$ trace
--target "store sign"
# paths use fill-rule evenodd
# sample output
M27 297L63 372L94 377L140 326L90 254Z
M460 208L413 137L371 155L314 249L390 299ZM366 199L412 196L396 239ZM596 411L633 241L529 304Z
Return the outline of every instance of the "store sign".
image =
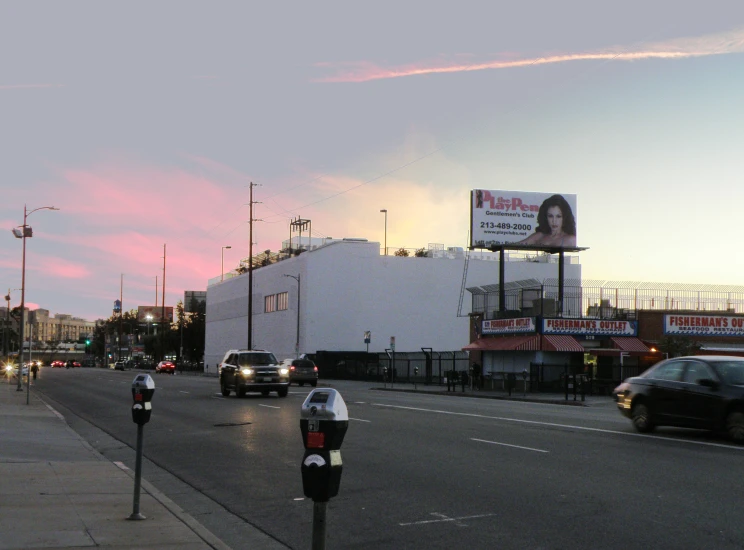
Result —
M543 334L589 335L604 336L637 336L637 324L635 321L613 320L585 319L575 319L547 318L543 320Z
M669 314L664 316L664 335L671 335L717 336L735 336L740 337L744 336L744 317L725 316L713 315L677 315Z
M482 323L482 334L506 334L530 332L535 332L536 326L534 317L518 318L504 319L484 320Z

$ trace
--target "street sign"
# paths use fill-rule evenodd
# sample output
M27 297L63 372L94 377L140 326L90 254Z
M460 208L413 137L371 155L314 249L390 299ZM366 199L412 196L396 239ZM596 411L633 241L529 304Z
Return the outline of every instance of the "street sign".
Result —
M390 339L390 346L392 351L395 351L395 336L391 336Z
M371 331L365 331L364 334L364 342L365 344L369 344L371 341Z

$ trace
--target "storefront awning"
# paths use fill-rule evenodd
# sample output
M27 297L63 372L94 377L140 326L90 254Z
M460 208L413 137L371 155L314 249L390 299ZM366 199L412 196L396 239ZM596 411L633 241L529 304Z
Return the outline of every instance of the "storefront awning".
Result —
M565 335L543 335L543 350L546 351L569 352L579 352L583 353L585 349L574 337Z
M627 352L635 352L650 353L651 351L640 339L633 337L612 337L611 339L614 344L620 351Z
M522 351L539 350L540 341L539 335L533 334L528 335L501 337L480 338L461 349L464 351Z

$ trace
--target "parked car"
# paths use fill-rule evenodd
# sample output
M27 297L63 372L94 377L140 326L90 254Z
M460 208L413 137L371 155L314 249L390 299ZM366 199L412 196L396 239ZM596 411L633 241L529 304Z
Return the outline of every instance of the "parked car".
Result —
M317 387L318 375L318 367L309 359L303 358L301 359L291 359L285 360L285 364L289 369L289 374L290 384L294 382L301 386L307 383L314 387Z
M155 373L167 373L174 374L176 370L176 364L170 361L162 361L158 363L155 369Z
M652 431L656 426L673 426L704 429L724 433L737 442L744 443L744 357L724 356L690 356L664 360L638 376L627 379L614 390L617 406L621 413L629 418L637 430L644 433Z
M268 395L272 391L276 391L280 397L288 396L289 380L289 368L279 364L273 353L263 350L228 350L219 366L219 379L222 396L229 397L230 391L234 391L238 397L243 397L247 391L259 392L263 395Z

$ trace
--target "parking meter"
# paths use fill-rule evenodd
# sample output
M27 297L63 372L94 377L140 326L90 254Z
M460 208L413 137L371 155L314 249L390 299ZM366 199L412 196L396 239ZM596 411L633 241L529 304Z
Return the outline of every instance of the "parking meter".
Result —
M318 388L311 392L302 405L300 425L305 451L301 467L304 495L316 502L325 502L338 494L342 469L340 449L349 423L347 406L338 391L328 388Z
M132 418L135 423L139 425L143 425L150 421L152 407L151 402L155 389L154 381L150 375L146 374L137 375L132 383L133 406L132 409Z

